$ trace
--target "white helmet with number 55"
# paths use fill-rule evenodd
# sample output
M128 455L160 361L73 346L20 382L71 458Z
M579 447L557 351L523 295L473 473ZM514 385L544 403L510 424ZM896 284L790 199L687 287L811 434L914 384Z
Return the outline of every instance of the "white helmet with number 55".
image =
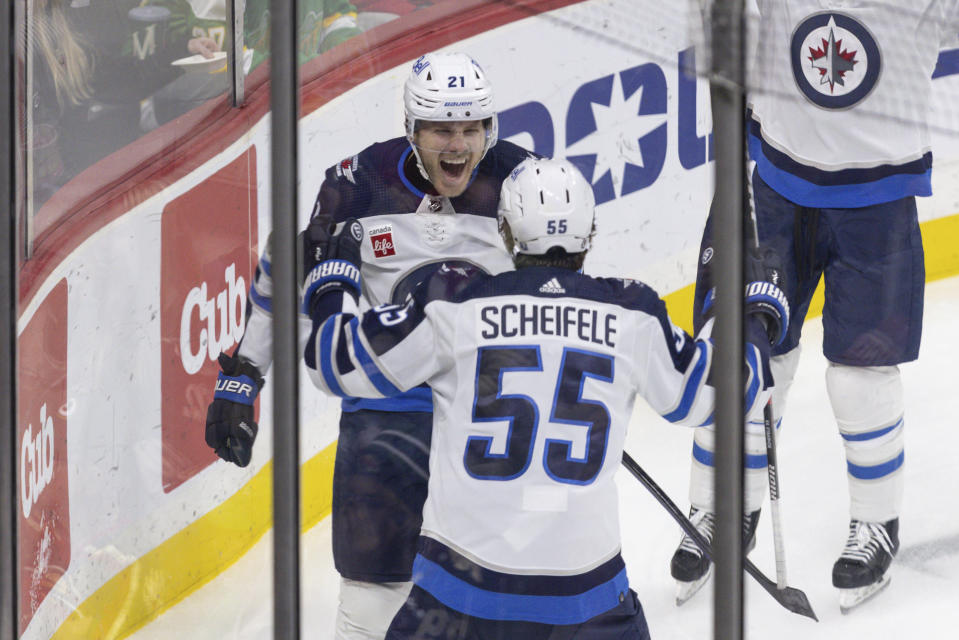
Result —
M576 167L567 160L540 158L529 158L518 165L503 183L498 211L500 232L512 254L545 255L551 248L558 247L570 254L585 252L589 249L594 230L594 194L591 186Z
M404 87L405 125L407 137L412 145L417 121L484 121L486 136L483 154L496 143L498 134L498 123L493 104L492 84L479 64L465 53L433 53L424 54L415 61Z

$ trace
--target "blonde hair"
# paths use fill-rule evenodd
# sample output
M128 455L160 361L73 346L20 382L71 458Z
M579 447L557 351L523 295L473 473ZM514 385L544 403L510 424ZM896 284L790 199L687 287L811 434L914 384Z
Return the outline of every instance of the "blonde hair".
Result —
M52 76L56 92L57 100L62 109L66 103L78 105L93 96L91 84L94 62L92 54L88 52L82 37L74 33L63 10L63 3L68 0L36 0L33 4L32 19L28 21L27 36L32 48L43 56Z

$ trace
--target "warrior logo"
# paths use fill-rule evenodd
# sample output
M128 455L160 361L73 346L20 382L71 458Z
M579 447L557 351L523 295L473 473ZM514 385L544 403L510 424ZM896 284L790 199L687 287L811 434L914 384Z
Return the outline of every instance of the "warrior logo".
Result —
M862 23L851 17L840 13L828 12L811 15L800 23L793 34L791 41L791 57L794 78L800 91L814 104L822 108L833 110L850 108L864 99L877 85L882 65L881 54L876 40Z

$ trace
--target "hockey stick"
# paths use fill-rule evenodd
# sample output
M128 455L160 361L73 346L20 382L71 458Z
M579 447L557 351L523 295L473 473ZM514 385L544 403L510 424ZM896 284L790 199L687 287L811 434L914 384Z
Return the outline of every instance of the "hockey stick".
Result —
M767 464L772 526L773 530L777 585L779 589L785 589L787 581L786 576L784 541L781 520L779 498L778 469L775 438L775 429L773 425L772 404L771 399L764 408L764 426L767 454Z
M712 559L710 544L668 496L626 451L623 451L622 463L639 482L646 488L677 522L686 534L692 538L708 558ZM779 587L759 570L751 561L744 557L743 560L746 571L778 602L789 611L818 621L805 593L792 587Z
M773 415L772 400L770 399L764 408L764 431L767 456L767 470L770 500L770 515L772 523L777 583L778 589L785 589L787 585L784 540L779 498L778 467L776 449L775 427L773 423ZM751 182L748 175L744 178L745 192L744 197L750 218L746 227L752 230L751 237L753 246L758 250L759 246L758 235L758 222L753 203Z

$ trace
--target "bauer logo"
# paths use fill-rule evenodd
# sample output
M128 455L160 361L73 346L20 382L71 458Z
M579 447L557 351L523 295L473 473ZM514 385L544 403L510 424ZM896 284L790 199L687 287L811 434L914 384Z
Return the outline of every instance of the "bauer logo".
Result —
M212 400L219 368L216 359L220 352L231 352L242 336L245 324L246 300L257 260L255 148L250 148L245 154L183 195L167 204L163 211L161 225L161 369L162 391L161 422L162 480L164 491L170 492L218 458L204 442L206 409Z
M819 107L832 110L849 108L863 100L877 85L882 65L881 54L876 40L862 23L850 16L833 12L814 14L802 21L793 33L790 48L794 79L799 89L808 100Z
M67 365L68 289L66 280L61 280L51 291L37 309L18 340L18 420L17 465L20 587L19 616L21 629L25 628L45 598L68 569L71 557L67 445L67 419L75 406L67 399Z

